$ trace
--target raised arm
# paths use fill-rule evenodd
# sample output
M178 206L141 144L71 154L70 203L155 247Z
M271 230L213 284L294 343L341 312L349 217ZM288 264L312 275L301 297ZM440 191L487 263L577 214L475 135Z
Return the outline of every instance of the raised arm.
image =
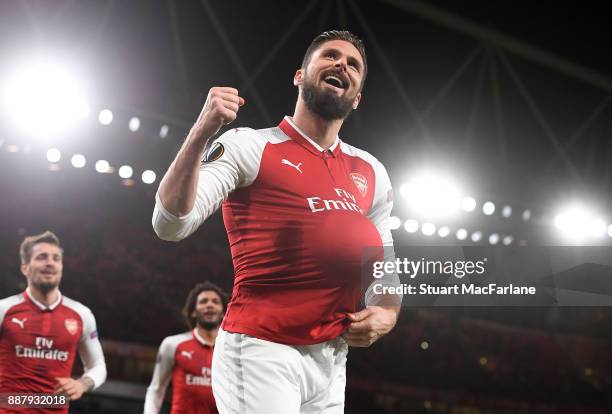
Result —
M192 233L202 223L201 211L194 214L194 209L197 205L198 189L209 187L212 193L219 193L213 186L221 183L209 182L202 182L200 167L204 150L209 139L215 135L221 127L235 120L240 106L244 105L244 99L239 96L236 89L228 87L212 87L209 92L207 99L199 116L174 160L161 181L156 197L156 205L153 217L153 227L160 238L172 241L177 241ZM215 205L217 200L213 200L212 204Z

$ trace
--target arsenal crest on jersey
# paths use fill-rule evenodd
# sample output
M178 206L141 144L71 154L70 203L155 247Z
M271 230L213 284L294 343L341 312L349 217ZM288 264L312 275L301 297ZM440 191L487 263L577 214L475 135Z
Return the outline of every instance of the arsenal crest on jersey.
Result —
M71 318L69 319L65 319L65 322L64 322L66 330L72 335L75 335L78 331L78 324L77 320Z
M350 176L361 195L365 197L368 187L367 183L367 179L362 175L358 173L351 173Z

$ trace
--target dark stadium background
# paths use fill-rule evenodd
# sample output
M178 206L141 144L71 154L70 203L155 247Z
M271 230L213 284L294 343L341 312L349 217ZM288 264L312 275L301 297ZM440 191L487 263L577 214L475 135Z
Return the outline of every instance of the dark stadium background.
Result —
M156 187L213 85L237 86L247 101L234 124L263 129L293 111L296 93L291 80L311 39L322 30L347 27L365 39L370 69L361 108L347 120L341 138L372 153L386 165L396 190L402 184L411 165L442 166L471 184L476 198L511 204L516 211L531 210L531 221L479 216L458 218L482 228L511 233L524 244L551 243L555 239L546 218L562 200L575 196L595 205L612 219L611 178L612 151L610 94L612 90L609 17L601 2L453 1L212 1L14 0L0 3L0 69L5 70L14 57L36 49L55 51L77 61L89 78L92 114L78 128L51 143L62 150L62 159L51 168L44 155L50 144L32 140L11 129L4 121L0 125L0 297L17 294L26 284L19 271L18 246L24 235L49 229L57 233L65 246L65 273L61 292L89 306L96 316L109 368L109 381L102 389L73 405L72 413L133 413L141 411L143 390L150 380L157 346L163 337L184 330L179 310L190 287L206 278L231 291L233 267L221 218L218 213L192 237L176 245L156 239L150 224ZM395 331L369 349L350 350L346 413L612 413L612 313L609 308L570 308L404 308ZM136 174L130 186L114 174L99 174L92 168L95 159L108 159L113 167L129 163L137 173L150 168L158 174L155 184L145 185ZM395 230L396 244L417 242L425 236ZM68 156L78 152L85 154L89 162L83 170L71 167ZM539 51L529 59L509 46L508 39ZM113 123L102 127L96 117L103 107L114 111ZM407 219L402 200L397 193L394 215ZM142 121L139 131L128 131L128 120L135 115ZM559 58L555 68L542 63L544 55ZM467 25L492 37L469 35ZM158 132L165 123L170 130L163 140ZM602 270L601 278L612 277L609 269Z

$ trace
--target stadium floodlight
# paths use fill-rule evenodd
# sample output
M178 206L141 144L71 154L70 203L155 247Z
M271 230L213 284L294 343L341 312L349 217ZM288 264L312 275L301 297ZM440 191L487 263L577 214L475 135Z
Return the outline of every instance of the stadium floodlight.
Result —
M522 216L522 220L526 222L529 221L532 215L531 211L528 209L527 209L523 211Z
M423 223L421 227L421 230L424 235L429 236L433 235L436 231L436 227L433 223L427 222L425 223Z
M164 125L161 126L159 133L160 138L164 139L165 138L166 138L169 132L169 126L164 124Z
M413 219L408 219L404 224L404 228L406 232L411 233L415 233L417 230L418 232L419 225L418 221Z
M438 233L439 237L444 238L446 238L450 233L450 228L446 226L443 226L438 229Z
M505 235L502 241L505 246L508 246L513 243L514 239L513 236L509 235Z
M133 174L133 168L127 165L124 165L119 168L118 173L121 178L126 179L131 178Z
M481 241L482 237L482 232L478 231L474 231L471 236L471 240L475 243L477 243Z
M142 181L146 184L150 184L154 183L156 179L156 175L154 171L150 170L145 170L142 174Z
M500 238L498 234L497 233L494 233L490 234L488 239L490 244L492 245L496 245L499 241Z
M401 222L400 218L395 216L391 216L389 219L389 228L392 230L396 230L400 228L401 226Z
M496 208L494 203L490 201L488 201L483 204L482 210L485 215L490 215L494 214Z
M74 168L83 168L86 164L86 160L83 154L75 154L71 159L71 163Z
M95 168L97 172L102 173L107 173L110 169L110 165L108 161L104 160L98 160L95 165Z
M141 123L140 119L137 117L132 117L129 121L128 126L130 131L135 132L139 130Z
M39 59L40 60L19 65L15 68L15 72L7 77L2 88L2 109L6 116L22 131L26 134L36 138L48 138L65 131L87 116L89 111L83 84L73 72L63 65Z
M468 235L468 234L467 230L463 228L459 228L456 233L456 237L457 239L462 241L466 239Z
M432 218L446 217L454 215L459 211L461 204L460 189L451 178L442 174L430 172L422 172L400 187L400 193L407 201L409 206L413 212L423 217Z
M462 207L464 211L469 212L473 211L476 207L476 201L473 197L467 196L469 197L464 197L461 203Z
M47 151L46 156L48 162L52 163L56 163L60 161L61 157L61 153L59 149L55 148L51 148Z
M422 341L420 345L420 348L423 350L427 350L429 347L429 343L426 341Z
M573 239L582 239L589 236L596 237L602 237L606 232L606 225L604 221L596 216L591 210L579 205L574 205L564 209L555 216L554 223L556 227L560 230L565 237Z
M507 205L502 208L502 216L505 218L510 218L512 214L512 207L509 205Z
M98 118L99 122L103 125L110 125L112 122L114 118L113 112L108 109L104 109L100 111Z

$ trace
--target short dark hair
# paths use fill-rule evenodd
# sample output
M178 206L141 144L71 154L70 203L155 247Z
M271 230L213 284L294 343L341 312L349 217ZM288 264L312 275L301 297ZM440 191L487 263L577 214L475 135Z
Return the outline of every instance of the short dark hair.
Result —
M30 262L33 248L36 244L43 243L47 243L52 244L58 246L62 250L59 239L53 232L47 230L43 233L36 235L28 236L24 238L20 246L20 252L21 262L25 264Z
M351 32L344 30L329 30L331 31L326 31L315 37L307 49L303 58L301 67L304 69L308 64L313 53L325 42L335 40L342 40L351 43L359 52L362 58L364 66L363 71L363 75L361 87L363 87L368 69L365 47L362 40Z
M196 318L191 315L195 309L198 296L205 291L213 291L220 297L223 308L223 314L226 310L228 301L228 295L218 286L206 280L205 282L196 284L188 294L182 311L185 321L190 329L196 328Z

